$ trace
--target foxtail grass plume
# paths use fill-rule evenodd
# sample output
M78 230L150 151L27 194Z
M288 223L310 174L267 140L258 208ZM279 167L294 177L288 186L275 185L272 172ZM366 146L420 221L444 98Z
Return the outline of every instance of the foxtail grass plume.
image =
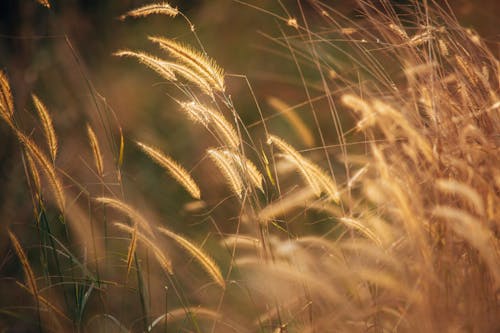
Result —
M165 2L158 3L154 3L142 6L133 10L128 11L123 15L119 17L122 21L128 17L138 18L136 17L144 17L155 14L168 16L173 17L177 16L179 12L178 9Z
M157 149L151 147L144 144L145 143L137 142L135 143L152 159L161 166L181 185L187 190L194 199L200 199L200 190L197 184L186 170L176 162L167 156Z
M13 99L8 79L6 75L3 71L0 71L0 116L2 116L6 122L12 126L12 119L14 111Z
M34 273L30 265L27 257L20 243L15 235L8 229L8 234L13 246L16 253L21 263L25 276L26 282L28 285L30 291L37 299L38 295L38 288L36 282L36 278Z
M32 99L37 111L41 121L49 149L52 160L54 162L57 154L58 144L51 118L46 107L40 99L34 94L32 94Z
M216 62L205 55L199 52L194 50L190 47L182 44L170 39L159 37L148 37L151 41L156 43L179 61L183 63L208 82L216 91L225 92L224 71L215 63Z
M210 149L206 152L208 152L209 156L214 162L221 171L226 179L227 182L230 186L233 191L241 200L244 189L244 183L238 170L235 166L234 161L219 149Z
M240 139L235 129L225 118L221 113L195 101L189 102L180 102L181 107L187 114L189 118L204 125L207 129L211 125L218 135L223 144L233 148L238 148L240 144Z
M137 59L141 63L145 65L157 73L164 78L169 81L175 81L176 79L175 75L170 65L170 63L159 58L148 54L143 52L138 52L127 50L123 50L114 53L115 56L124 57L133 57Z
M115 222L114 225L118 228L133 235L135 234L138 240L142 242L149 249L150 249L158 261L160 265L164 270L168 274L173 274L173 270L172 263L170 259L150 238L134 228L126 225L122 223Z
M162 227L158 227L158 230L162 233L175 241L182 247L188 251L202 266L212 278L215 282L223 288L225 288L225 282L219 268L213 260L203 251L197 246L191 243L191 242L175 233L167 229Z
M89 140L90 145L92 150L95 164L97 172L100 177L103 177L104 171L103 163L103 159L97 138L97 137L91 126L87 123L87 132Z
M64 212L65 208L65 197L61 181L57 175L56 170L53 165L37 145L30 139L20 132L16 131L17 136L28 152L33 158L37 163L43 171L47 177L58 206L61 212Z
M280 138L274 135L268 135L268 144L273 144L284 153L284 157L286 158L297 167L300 173L308 184L313 190L315 194L319 197L321 193L325 193L333 200L337 202L339 201L339 194L334 180L329 176L318 166L308 159L304 157L290 145Z

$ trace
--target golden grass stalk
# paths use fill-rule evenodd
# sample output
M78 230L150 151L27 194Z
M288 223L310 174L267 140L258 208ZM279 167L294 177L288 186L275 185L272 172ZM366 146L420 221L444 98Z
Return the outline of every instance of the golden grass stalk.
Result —
M225 288L225 282L223 277L219 268L213 260L205 253L199 248L186 239L171 231L162 227L158 227L158 230L175 241L190 253L196 259L197 259L202 266L212 278L215 282L223 288Z
M97 137L91 126L87 123L87 132L89 140L89 141L93 154L95 165L99 176L102 177L104 172L103 167L103 160Z
M8 229L8 234L11 241L14 247L14 249L22 265L25 276L26 282L28 286L31 293L37 298L39 293L36 283L36 279L33 271L32 270L27 257L18 240L14 234Z
M16 133L19 139L23 144L29 154L31 154L34 159L46 175L48 179L56 200L58 206L61 212L64 212L65 206L65 197L62 185L58 177L55 169L52 163L50 163L48 159L45 155L36 144L33 143L30 139L20 132L16 130Z
M152 230L149 224L145 218L130 206L119 200L113 198L105 197L98 197L94 200L100 203L108 205L120 211L126 215L132 220L134 224L141 226L150 236L154 236Z
M231 188L236 195L241 199L244 188L243 184L244 184L239 172L235 167L234 163L220 150L216 149L209 149L207 152L211 158L222 172Z
M179 13L178 9L165 2L161 2L159 3L154 3L142 6L133 10L128 11L123 15L119 17L122 21L128 17L138 18L136 17L145 17L154 14L164 15L174 17Z
M146 145L140 142L136 142L137 145L152 159L161 166L181 185L189 192L192 197L196 199L200 199L200 191L199 187L187 171L181 166L169 157L164 154L159 150Z
M263 192L263 188L262 184L263 178L262 174L258 171L257 167L248 159L244 156L233 152L229 150L222 150L222 153L233 160L235 164L239 167L241 174L248 178L253 185L254 186Z
M314 144L314 138L311 132L308 127L300 117L296 113L292 108L280 99L273 97L268 97L267 101L269 105L275 109L276 111L285 116L287 120L297 133L303 142L306 147L312 147Z
M226 120L222 114L206 106L194 101L186 102L180 103L184 111L186 111L189 117L195 121L202 123L207 128L209 124L213 124L214 129L219 135L223 143L231 147L236 148L240 145L240 139L234 127Z
M138 52L127 50L122 50L114 53L115 56L124 57L132 57L137 59L141 63L145 65L157 73L162 77L169 81L175 81L176 79L175 75L171 67L170 63L159 58L148 54L143 52Z
M9 82L6 75L3 71L0 71L0 115L12 126L12 119L14 111L13 100Z
M40 99L34 94L32 95L33 102L36 108L41 121L44 132L45 138L46 138L52 160L54 162L56 158L58 145L57 140L51 118L46 107Z
M174 57L192 69L196 73L210 83L213 88L218 91L223 92L225 91L224 72L215 62L215 61L207 57L206 55L194 50L187 46L170 39L159 37L148 37L151 41L156 43Z
M169 257L164 254L162 250L145 235L139 231L134 228L118 222L113 223L116 227L133 235L135 233L138 240L142 242L147 247L151 250L158 261L160 265L165 272L169 274L173 274L173 269L171 261Z

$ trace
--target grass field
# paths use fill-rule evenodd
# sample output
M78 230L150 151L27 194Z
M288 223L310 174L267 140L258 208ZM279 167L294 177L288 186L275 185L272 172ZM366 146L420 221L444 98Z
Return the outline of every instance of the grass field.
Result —
M485 21L477 24L487 39L470 27L463 27L455 15L470 6L428 1L250 1L217 1L213 3L90 3L81 6L38 0L16 7L22 18L3 33L5 70L0 72L1 164L0 328L6 332L445 332L500 332L500 240L500 65L498 59L498 33ZM494 10L494 2L483 5Z

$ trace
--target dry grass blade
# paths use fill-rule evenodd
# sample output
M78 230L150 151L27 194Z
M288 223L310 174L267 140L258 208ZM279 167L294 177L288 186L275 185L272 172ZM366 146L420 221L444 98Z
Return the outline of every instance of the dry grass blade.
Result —
M209 274L217 284L224 288L225 288L225 282L219 268L213 260L199 248L186 239L171 231L162 227L158 227L158 230L167 236L175 241L190 253L195 258L199 261L202 266Z
M172 55L210 83L213 88L218 91L223 92L225 91L224 72L215 62L215 61L209 58L205 55L173 40L160 37L149 37L150 40L158 44Z
M145 65L154 71L167 80L171 81L175 81L176 79L175 75L169 62L163 60L157 57L147 54L143 52L136 52L128 50L124 50L113 53L115 56L124 57L132 57L137 59L141 63Z
M314 138L311 132L307 126L304 122L296 113L291 107L281 100L275 97L269 97L267 100L268 104L281 114L283 114L295 130L303 142L306 147L312 147L314 144Z
M16 133L19 139L23 144L27 151L35 160L44 172L46 175L52 188L57 204L62 213L64 212L65 206L65 198L63 188L59 179L57 176L54 166L50 163L48 159L43 153L38 146L37 146L27 137L23 134L18 131Z
M12 124L12 119L14 111L13 100L9 82L4 72L0 70L0 115L10 124Z
M41 121L49 149L52 161L55 161L58 145L57 140L51 118L48 112L46 107L40 99L34 94L32 95L33 102L36 108Z
M207 152L211 158L222 172L231 188L236 195L241 199L244 187L240 174L234 166L233 162L224 154L220 150L216 149L209 149Z
M154 236L152 230L149 224L144 217L131 207L123 202L119 200L113 198L105 197L99 197L95 199L96 201L110 206L120 211L126 215L136 224L144 228L150 236Z
M26 280L27 285L28 284L30 292L38 299L38 289L36 283L36 279L33 271L32 270L27 257L18 240L14 234L8 229L8 234L11 241L14 247L14 249L22 265Z
M120 17L121 21L129 17L137 18L138 17L145 17L154 14L164 15L174 17L179 13L178 9L165 2L155 3L146 5L129 11Z
M171 261L162 251L158 246L151 241L149 237L146 236L139 231L132 227L126 225L122 223L115 222L114 225L118 228L131 234L136 233L137 239L143 243L151 250L161 266L164 271L169 274L173 274L173 270Z
M200 199L200 191L199 187L187 171L181 166L169 157L164 154L159 150L146 145L140 142L136 142L137 145L152 159L165 169L169 173L171 174L173 178L187 190L193 198Z
M87 132L89 140L90 145L92 150L95 163L98 174L101 178L103 175L103 160L96 134L95 133L92 128L88 123L87 125Z

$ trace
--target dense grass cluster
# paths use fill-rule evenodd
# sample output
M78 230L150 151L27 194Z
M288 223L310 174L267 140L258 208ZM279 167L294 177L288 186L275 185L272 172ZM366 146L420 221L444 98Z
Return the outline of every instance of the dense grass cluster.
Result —
M259 121L249 125L240 116L224 71L204 50L193 24L181 11L166 3L148 4L125 13L120 20L148 19L149 15L164 15L166 20L182 19L197 46L166 36L143 36L157 53L123 48L115 53L119 62L137 61L159 75L167 83L165 90L190 125L213 136L200 159L225 187L225 198L207 198L201 177L151 143L124 137L113 112L102 111L98 125L87 125L89 159L84 164L93 171L93 179L77 179L58 166L58 151L64 148L42 96L32 95L42 135L35 135L18 120L7 74L0 75L0 114L6 126L18 140L28 186L25 199L33 201L32 234L19 235L17 228L7 230L14 255L2 260L19 263L19 270L3 280L1 289L13 305L2 309L1 325L44 331L306 332L494 332L499 331L500 233L500 76L498 59L475 32L461 27L449 12L429 1L414 1L410 7L394 8L386 1L359 1L361 20L353 21L341 15L330 3L312 0L307 4L316 11L307 16L300 1L288 17L273 13L283 35L270 38L277 52L294 64L306 100L302 103L311 113L299 113L274 90L266 101L275 114L264 114L258 96L254 96ZM134 145L168 174L186 194L185 218L211 227L202 245L146 207L129 198L123 183L125 144ZM275 128L269 121L278 116L287 127ZM225 217L232 224L223 223L212 216Z

